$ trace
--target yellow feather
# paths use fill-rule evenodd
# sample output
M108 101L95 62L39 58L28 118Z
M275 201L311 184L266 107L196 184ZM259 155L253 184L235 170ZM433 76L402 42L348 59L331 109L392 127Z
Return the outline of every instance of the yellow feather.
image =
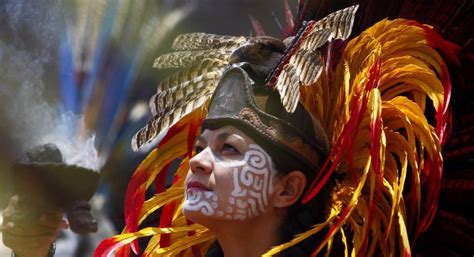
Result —
M278 253L297 244L301 242L305 239L311 236L320 231L329 224L329 222L333 220L331 219L323 223L315 225L309 230L303 233L298 235L289 242L273 247L272 248L271 250L262 255L262 257L266 257L273 256Z
M172 201L182 198L183 198L184 192L184 188L182 187L170 187L170 188L166 190L166 191L154 196L146 201L145 202L139 217L139 223L141 224L143 221L145 219L151 214L158 209Z
M341 236L344 247L344 257L349 257L348 249L347 238L345 234L344 229L339 230L341 231Z
M400 230L399 232L400 234L400 242L401 240L400 249L400 255L403 256L411 256L411 253L409 240L407 231L406 226L405 220L402 214L402 212L399 212L398 215L398 222ZM409 254L404 254L407 253Z
M159 234L151 237L145 250L143 251L148 254L149 253L154 252L152 251L158 247L159 247L160 243L161 234Z
M202 226L197 224L195 224L188 226L184 227L166 228L148 227L140 230L136 232L132 233L121 234L114 237L113 237L116 241L120 241L124 244L126 244L130 243L138 238L147 237L160 234L167 234L183 232L194 231L198 229L198 228L202 228Z
M192 236L181 237L179 238L168 247L163 248L159 248L154 251L155 254L166 256L174 256L180 252L186 250L190 247L197 244L210 240L214 239L216 237L210 231L206 230L201 230L194 235Z
M329 257L331 253L333 246L333 238L330 238L327 243L326 245L327 249L325 256L325 257Z
M394 104L393 105L400 110L408 118L410 122L413 126L413 132L421 142L426 148L430 157L434 157L435 153L439 155L439 143L435 139L436 137L433 126L429 125L427 120L423 112L419 106L415 103L407 98L403 96L399 96L387 102Z

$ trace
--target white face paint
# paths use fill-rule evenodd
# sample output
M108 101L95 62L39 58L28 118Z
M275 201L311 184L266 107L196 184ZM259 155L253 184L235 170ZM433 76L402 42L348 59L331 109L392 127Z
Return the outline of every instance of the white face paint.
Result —
M253 217L258 216L262 213L264 213L268 204L268 195L272 193L272 185L273 177L275 174L270 156L256 144L250 144L249 149L245 154L244 160L232 164L227 167L233 168L232 176L233 188L231 195L228 199L231 206L233 206L235 214L231 219L237 219L244 220Z
M207 172L189 171L186 180L186 186L185 201L183 205L183 212L188 218L195 215L197 212L205 216L229 220L244 220L259 216L266 211L269 199L269 195L273 192L272 185L273 178L276 173L274 166L270 157L261 147L253 143L249 143L246 152L238 159L222 158L219 154L215 154L211 147L207 147L194 157L198 159L192 160L208 164L213 167Z
M195 211L199 210L203 214L207 216L210 216L214 214L217 207L217 201L213 200L214 199L212 192L208 191L201 191L189 190L189 193L186 194L186 197L183 208L188 210ZM217 197L214 198L217 200Z

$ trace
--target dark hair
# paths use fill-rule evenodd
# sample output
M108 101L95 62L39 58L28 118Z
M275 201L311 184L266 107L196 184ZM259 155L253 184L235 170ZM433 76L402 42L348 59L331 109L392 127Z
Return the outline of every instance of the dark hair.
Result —
M289 242L291 240L296 236L309 230L315 225L325 221L328 206L328 202L330 198L330 189L332 188L333 180L330 180L318 194L318 195L305 204L302 203L301 199L288 208L287 214L282 223L279 230L280 230L281 243ZM300 257L310 256L324 236L326 234L324 230L308 238L296 245L282 252L279 256L302 256ZM304 172L308 179L308 183L305 192L306 192L312 180L308 173Z

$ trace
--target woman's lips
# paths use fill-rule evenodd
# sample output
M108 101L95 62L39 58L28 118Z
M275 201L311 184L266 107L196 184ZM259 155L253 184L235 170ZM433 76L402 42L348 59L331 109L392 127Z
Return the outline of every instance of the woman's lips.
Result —
M210 191L212 190L208 188L203 184L199 182L195 181L191 181L187 183L186 190L206 191Z

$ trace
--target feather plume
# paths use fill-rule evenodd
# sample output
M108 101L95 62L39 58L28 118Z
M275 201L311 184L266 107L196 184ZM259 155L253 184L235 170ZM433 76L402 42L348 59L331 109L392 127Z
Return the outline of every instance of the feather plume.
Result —
M301 48L307 50L314 50L323 46L326 42L330 40L333 33L332 29L328 28L330 29L322 29L312 32L309 33L309 34L301 44Z
M282 71L276 82L276 89L278 90L283 105L287 111L292 112L296 109L298 101L300 95L299 90L300 83L299 79L299 75L296 68L292 64L288 63L288 64L284 66Z
M320 55L318 51L307 50L302 48L292 56L289 62L296 67L296 73L298 74L301 85L311 85L315 83L319 78L322 71L323 63ZM299 87L295 90L299 91Z
M261 23L258 19L253 17L254 16L250 16L250 19L255 32L257 37L264 36L267 34L264 31L263 27Z
M166 129L172 126L181 120L185 116L199 108L203 106L210 98L213 92L213 89L209 89L201 92L201 94L194 95L185 102L182 102L182 104L175 107L161 116L155 116L152 120L148 122L146 126L142 128L136 133L132 139L132 149L137 152L143 145L151 142Z
M177 37L174 41L172 47L173 50L181 51L184 50L195 50L218 49L227 50L236 48L247 41L246 37L223 36L211 34L203 33L190 33L188 34L183 34Z
M201 96L213 91L217 85L219 80L222 75L222 71L215 71L199 76L195 78L191 81L187 81L172 88L159 92L153 96L150 100L150 108L154 116L161 116L165 113L170 111L174 108L179 107L188 102Z
M354 4L353 6L340 10L330 14L322 19L317 21L313 26L312 31L316 32L322 29L330 29L332 32L330 37L332 38L345 40L350 36L352 29L355 17L355 13L356 13L359 6Z
M157 91L161 91L166 90L170 88L184 83L188 81L195 80L195 78L218 70L223 71L227 63L226 61L217 59L203 59L202 61L190 67L177 72L170 76L164 79L159 83L157 87Z
M449 99L448 77L444 62L427 36L435 32L406 20L381 21L349 42L338 65L326 67L312 45L321 45L329 27L332 37L344 39L349 35L357 6L353 6L314 23L308 23L287 51L277 69L274 83L288 111L299 101L321 121L332 144L329 156L304 197L303 202L311 200L326 184L333 173L338 173L341 178L332 189L330 207L326 222L314 226L291 241L273 248L263 256L273 256L302 241L306 238L327 228L323 239L316 247L312 257L325 248L328 256L340 237L346 256L410 256L412 246L409 242L428 226L432 220L438 195L442 164L441 147L442 129L446 123L445 115ZM144 255L191 256L197 252L204 253L214 237L206 228L188 224L181 212L182 203L178 194L182 188L182 177L187 170L189 158L183 159L172 187L156 196L148 202L144 202L144 191L173 158L188 155L205 112L204 108L199 108L172 126L157 148L137 171L128 195L129 206L127 231L113 242L114 247L130 243L140 236L153 236ZM195 99L191 97L178 107L164 103L168 96L191 85L195 91L193 79L198 74L193 67L186 79L174 78L160 89L153 101L157 113L164 113L163 120L150 124L150 131L140 131L150 138L159 131L157 124L171 124L176 118L173 109L182 114L188 105L187 101L204 101L207 92ZM228 41L198 34L190 36L192 44L186 46L186 37L175 40L175 49L206 54L210 47L227 47ZM136 230L143 219L158 209L161 205L167 212L161 225L171 228L184 228L162 236L163 231L146 231L137 234ZM200 57L187 57L187 62L177 61L175 67L192 66ZM432 104L438 118L428 117L428 104ZM205 74L213 73L207 68L215 66L207 65ZM145 136L141 142L147 141Z
M214 49L209 50L183 51L164 54L155 59L153 67L160 69L171 68L176 68L189 67L199 61L206 59L211 59L226 60L232 53L232 51L228 50Z
M275 84L280 96L282 102L288 112L293 112L296 108L299 97L299 87L296 87L297 83L294 81L288 85L292 89L285 89L283 85L283 81L289 81L290 75L299 77L299 85L308 85L312 84L318 80L322 70L322 63L318 49L327 42L333 39L340 39L344 40L348 38L351 31L358 5L355 5L333 13L318 21L311 21L307 22L297 35L287 50L277 66L267 77L267 82L271 85ZM307 74L310 69L312 72ZM301 50L307 50L306 52Z
M446 102L446 90L438 75L444 71L440 68L445 65L437 52L428 45L423 29L405 20L400 19L392 21L384 20L376 24L349 42L344 52L343 60L335 69L330 90L324 74L314 87L302 87L302 101L308 109L312 109L322 118L322 124L333 124L331 139L334 147L329 159L345 169L333 171L337 167L323 168L325 176L317 179L306 199L310 199L325 183L325 178L332 172L347 173L347 183L351 185L351 177L363 168L362 163L353 157L350 153L356 153L359 160L372 160L360 198L353 211L341 221L353 231L353 248L347 250L357 256L371 256L377 253L382 256L389 256L397 251L402 256L412 253L410 242L428 225L434 212L438 189L436 181L440 179L441 151L439 137L435 128L438 124L430 124L425 113L427 100L430 100L435 110L439 112ZM313 109L320 108L332 110L345 110L340 112L328 112ZM327 90L322 94L319 90Z

